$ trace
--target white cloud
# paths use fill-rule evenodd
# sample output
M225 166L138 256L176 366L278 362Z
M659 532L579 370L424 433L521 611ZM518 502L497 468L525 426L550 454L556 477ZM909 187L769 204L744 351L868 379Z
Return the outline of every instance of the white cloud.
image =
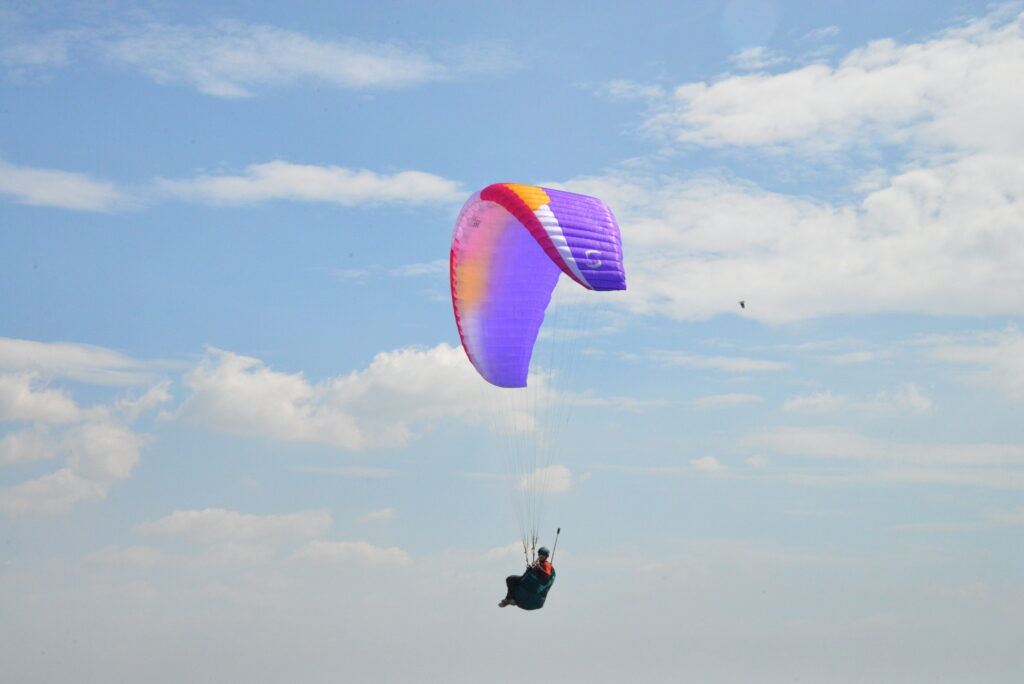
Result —
M980 487L984 488L1019 491L1024 489L1024 471L1019 471L988 469L968 469L905 468L881 471L881 479L885 481L904 483L939 484Z
M114 350L90 345L61 342L42 342L0 337L0 369L31 370L49 378L65 378L97 385L126 386L151 382L154 370L175 365L164 361L143 361L126 356Z
M91 554L86 558L91 562L141 568L158 566L166 563L169 559L168 555L160 549L146 546L130 546L132 547L120 548L110 547Z
M593 89L597 94L612 101L659 100L665 97L666 93L665 89L659 85L641 83L619 79L603 83Z
M60 455L67 455L66 467L52 473L0 490L0 510L17 513L36 512L66 512L76 503L105 498L109 489L116 481L128 478L139 461L141 449L152 440L150 436L132 432L128 427L117 422L106 420L89 420L68 429L58 444L47 438L43 448L50 450L31 454L20 451L14 455L14 460L0 461L0 464L15 462L30 456L51 458ZM12 446L20 448L27 446L22 433L16 433ZM27 447L37 446L29 438Z
M57 456L56 445L46 426L36 425L30 428L8 434L0 439L0 466L53 459Z
M307 466L300 466L293 469L298 471L305 472L351 478L364 479L380 479L397 477L401 475L401 471L380 468L356 466L346 467L329 467Z
M838 65L814 64L776 75L731 76L711 83L691 83L678 86L664 102L662 110L648 121L648 126L680 141L712 146L729 145L761 146L796 143L826 147L861 144L863 140L901 142L912 136L927 142L984 150L1024 150L1024 133L1018 125L1018 113L1024 106L1024 93L1015 84L1014 76L1024 70L1024 35L1021 15L1008 16L1004 10L943 33L920 43L901 45L890 39L878 40L849 53Z
M156 184L159 191L188 200L226 205L240 205L272 200L284 200L333 203L345 206L388 204L429 204L457 202L465 196L458 183L433 174L419 171L402 171L392 174L380 174L364 169L355 170L337 166L303 165L277 160L248 166L243 175L205 175L189 180L159 179Z
M251 515L223 509L177 511L159 520L142 523L136 526L136 532L143 536L156 536L180 539L197 544L212 545L235 544L266 546L303 542L321 536L329 531L333 521L330 514L323 510L277 515Z
M9 43L0 50L0 64L9 70L18 81L29 70L47 67L55 67L64 66L68 61L69 46L79 34L76 31L57 31L26 41Z
M389 507L375 511L374 511L359 517L357 522L364 523L391 520L395 518L396 513L394 508Z
M1013 525L1024 525L1024 508L1012 509L1014 510L992 512L989 516L990 520L997 523Z
M734 54L729 57L729 61L741 69L748 70L761 70L769 66L775 65L789 61L785 57L773 52L764 46L754 46L745 48Z
M841 429L783 427L747 437L744 442L749 445L770 450L777 454L849 463L848 469L812 472L796 470L771 476L781 480L806 486L838 486L887 483L933 484L1013 490L1024 489L1024 446L997 444L932 444L906 443L877 439Z
M1024 315L1024 300L1016 294L1024 290L1024 244L1019 239L1019 227L1024 224L1024 164L1018 156L972 155L932 168L921 168L892 177L886 186L857 203L837 204L769 192L747 184L708 180L679 180L625 173L567 182L571 190L604 198L614 209L623 229L624 249L629 255L629 292L611 302L645 314L658 314L685 320L700 320L723 314L742 315L773 324L837 314L910 313L921 315ZM684 353L675 358L695 366ZM741 311L735 303L741 299L749 305Z
M15 513L68 511L75 503L105 498L113 484L130 476L139 460L141 451L153 438L135 432L129 427L142 414L169 400L168 383L158 383L138 397L123 396L107 404L99 404L86 408L80 407L65 389L49 386L56 378L65 377L94 384L127 384L139 381L135 370L123 372L119 368L138 368L144 365L107 350L81 345L48 344L0 338L0 369L11 369L15 372L0 373L0 421L33 422L31 427L12 432L0 439L0 466L65 457L65 467L38 478L0 489L0 510ZM17 370L29 366L31 370Z
M390 274L396 276L415 276L430 275L447 274L450 266L448 259L439 259L426 263L412 264L404 266L391 270Z
M886 462L920 466L935 465L979 466L1024 466L1024 446L997 444L936 444L904 443L873 438L846 430L835 428L781 427L749 436L744 440L747 444L771 449L778 453L819 459L870 462Z
M782 165L788 152L850 151L877 167L883 160L888 170L874 169L864 184L864 164L800 154L800 171L849 173L857 177L858 194L847 200L822 200L767 191L742 181L717 178L645 176L637 169L566 182L568 189L605 198L622 224L631 290L615 302L643 313L696 321L725 313L776 323L838 314L909 313L920 315L1023 315L1024 245L1018 238L1024 219L1024 128L1019 125L1024 93L1013 81L1024 69L1024 13L1012 5L911 46L884 39L852 52L835 66L816 64L782 73L725 77L710 83L686 83L661 100L661 110L647 123L678 141L718 147L766 147ZM863 356L835 359L840 362L866 361ZM742 312L734 304L742 299L749 305Z
M1024 400L1024 334L1015 328L1008 328L1001 331L978 334L975 339L969 342L940 342L934 345L929 353L932 358L951 363L962 364L983 367L981 372L968 376L968 380L987 386L1002 389L1011 399Z
M648 357L659 364L700 369L712 369L732 373L741 373L775 371L788 368L789 364L785 362L752 359L741 357L704 356L680 351L662 350L656 350L648 353Z
M151 440L148 436L137 434L125 427L117 424L89 422L70 430L61 447L69 453L68 464L78 474L95 481L108 482L129 477L138 461L141 448Z
M102 43L109 58L135 66L159 83L185 83L208 95L229 98L248 97L259 87L285 85L298 81L312 81L349 89L398 88L441 79L448 75L448 68L426 57L394 45L369 43L350 39L342 41L318 39L308 35L267 25L252 25L234 21L220 21L206 27L157 24L135 27Z
M83 412L64 390L47 388L36 372L26 371L25 372L0 374L0 420L11 421L33 421L56 424L77 422L84 417Z
M735 393L731 394L711 395L698 398L693 400L691 404L699 408L723 408L747 405L763 401L763 398L757 395Z
M376 547L366 542L358 541L354 542L346 541L311 541L296 551L292 558L301 560L320 561L342 564L362 564L374 566L400 566L407 565L411 562L411 558L407 552L397 547Z
M840 30L838 26L832 25L831 26L823 27L811 30L802 37L802 40L815 41L822 40L828 38L834 37L840 34Z
M763 456L759 455L755 455L745 459L745 462L752 467L757 468L765 468L768 464L768 460Z
M563 465L553 465L544 468L540 468L520 476L514 487L519 491L543 494L561 494L566 492L570 489L572 480L571 471Z
M716 473L724 471L727 468L719 462L715 456L706 456L699 458L690 460L691 464L696 470L707 473Z
M684 471L684 468L677 466L630 466L610 464L593 464L591 467L595 470L601 471L622 472L633 474L654 475L676 474Z
M490 392L501 392L483 383L460 348L443 343L431 349L407 349L377 354L368 368L313 385L299 373L291 374L272 370L257 359L212 349L204 360L185 377L185 384L193 391L180 408L180 417L226 432L298 442L316 442L353 450L375 447L394 447L406 445L418 429L426 429L432 421L452 418L478 422L505 403L484 401Z
M884 351L856 351L842 354L832 355L828 357L829 361L838 365L848 365L866 363L881 359L890 357L892 352Z
M783 406L785 411L822 414L843 411L896 412L908 412L915 415L930 413L932 409L932 401L921 393L919 389L911 382L894 391L884 391L877 393L872 399L860 400L843 395L836 395L829 391L794 397L786 401Z
M134 204L130 197L113 183L94 179L85 174L56 170L19 166L0 160L0 194L12 197L19 203L37 206L46 206L72 210L106 212L129 208Z
M78 502L105 499L109 487L108 483L85 478L77 474L73 469L66 467L53 473L0 490L0 510L12 513L24 513L37 512L54 513L65 512Z

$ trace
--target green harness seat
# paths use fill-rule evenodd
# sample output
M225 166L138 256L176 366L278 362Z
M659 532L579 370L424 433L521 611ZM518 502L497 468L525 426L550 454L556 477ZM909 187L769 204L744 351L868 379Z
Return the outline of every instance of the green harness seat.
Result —
M542 574L532 568L528 568L517 585L514 593L515 605L524 610L535 610L543 607L548 593L555 580L555 572L553 567L550 578L544 579Z

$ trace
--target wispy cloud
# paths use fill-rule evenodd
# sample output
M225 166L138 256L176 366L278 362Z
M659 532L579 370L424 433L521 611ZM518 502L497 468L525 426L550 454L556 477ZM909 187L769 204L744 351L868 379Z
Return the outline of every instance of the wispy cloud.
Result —
M30 371L47 378L63 378L92 384L116 386L129 386L152 382L159 372L184 366L176 362L135 359L111 349L83 344L63 342L44 342L0 337L0 370L13 370Z
M161 519L141 523L134 528L140 536L175 538L197 544L249 543L263 545L274 545L306 541L326 534L332 526L332 516L323 510L277 515L252 515L224 509L179 510Z
M407 88L439 81L519 68L520 63L511 48L496 42L472 42L447 48L442 55L433 55L397 42L374 42L350 37L317 35L265 24L222 19L204 24L179 24L121 21L101 27L91 26L36 33L26 30L0 52L0 65L15 82L45 75L76 60L111 63L130 67L159 84L188 86L206 95L223 98L247 98L274 88L281 88L301 83L364 92Z
M359 517L357 522L364 523L393 520L397 514L396 513L394 508L390 507L371 512Z
M102 41L101 45L109 58L134 66L159 83L184 83L208 95L231 98L251 96L255 89L306 80L351 89L399 88L441 79L447 76L447 68L428 57L396 45L364 42L353 39L329 40L267 25L257 25L225 20L206 26L150 24L125 30L122 34Z
M782 370L790 367L787 362L753 359L741 357L707 356L678 351L666 350L656 350L648 353L648 358L659 364L671 366L682 366L690 368L718 370L731 373L768 372Z
M381 479L397 477L401 475L401 471L380 468L359 466L341 467L300 466L293 469L296 471L350 478L363 479Z
M363 564L373 566L402 566L407 565L412 561L408 552L396 547L377 547L363 541L310 541L294 553L293 558L298 560L339 564Z
M913 383L908 383L894 391L882 391L868 399L858 399L845 395L838 395L828 391L794 397L786 401L783 406L785 411L822 414L840 411L895 412L908 412L915 415L922 415L932 412L932 401L921 393Z
M282 200L335 203L345 206L391 204L442 204L461 200L464 194L458 183L433 174L419 171L402 171L391 174L381 174L365 169L352 169L336 166L303 165L277 160L248 166L242 175L203 175L193 179L179 180L157 179L156 186L159 191L185 200L224 205L242 205L274 200Z
M0 160L0 195L6 195L23 204L81 211L111 212L137 206L131 196L112 182L95 179L86 174L57 170L16 165Z
M687 468L680 466L642 466L628 465L606 464L593 464L589 467L598 471L621 472L630 474L649 475L660 475L677 474L686 471Z
M391 270L389 274L394 276L409 277L413 277L427 275L435 275L447 273L450 267L448 259L438 259L431 262L405 265Z
M519 477L515 484L515 488L520 491L544 494L559 494L567 492L570 488L572 481L571 471L563 465L553 465L547 467L534 470Z
M770 66L777 65L789 60L784 56L773 52L764 46L754 46L743 49L729 57L729 61L739 68L746 70L760 70Z
M701 458L691 459L690 462L691 466L698 471L706 473L718 473L726 470L726 466L720 463L716 457L712 456L706 456Z
M1024 489L1024 447L1011 444L936 444L904 443L873 438L842 429L782 427L745 438L744 444L780 454L847 464L845 470L827 469L791 469L786 472L775 472L769 477L801 485L828 487L888 483L950 485L1012 490Z
M945 362L982 368L980 371L966 376L968 381L987 386L1002 389L1011 399L1024 400L1024 334L1013 326L1000 331L978 333L973 339L924 341L924 343L933 345L928 354L933 358Z
M863 350L828 356L829 361L838 365L845 365L862 364L890 357L892 352L882 350L874 351Z
M1011 510L993 512L989 515L989 519L996 523L1012 525L1024 525L1024 508L1020 508Z
M729 394L711 395L698 398L691 401L691 405L700 408L727 408L752 404L762 402L764 397L752 394L737 394Z

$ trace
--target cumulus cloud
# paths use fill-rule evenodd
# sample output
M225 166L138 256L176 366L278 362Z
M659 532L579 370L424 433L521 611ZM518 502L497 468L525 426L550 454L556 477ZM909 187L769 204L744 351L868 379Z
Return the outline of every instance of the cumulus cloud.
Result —
M616 302L640 312L696 321L727 313L777 323L838 314L909 313L921 315L1022 315L1024 246L1018 230L1024 221L1024 128L1019 125L1024 93L1013 81L1024 69L1024 15L1014 5L908 46L884 39L850 52L835 65L818 63L776 74L728 75L712 82L684 84L662 96L646 91L655 111L645 125L679 142L722 148L770 150L775 167L797 158L802 172L847 174L855 190L830 191L829 200L773 192L739 179L646 175L637 164L593 178L568 180L567 189L602 197L613 207L624 229L624 246L630 257L630 291ZM837 164L835 157L806 154L823 150L854 155ZM741 311L734 304L742 299L749 305ZM865 176L864 160L873 168Z
M537 469L519 476L515 484L515 488L520 491L542 494L561 494L567 492L571 487L572 479L571 472L567 467L559 465L554 465Z
M55 458L57 454L57 448L52 436L44 425L38 424L30 428L8 434L0 439L0 466L46 460Z
M408 170L386 175L363 169L350 169L338 166L303 165L276 160L248 166L242 175L205 175L192 179L180 180L158 179L156 184L158 191L187 200L225 205L236 205L278 200L334 203L344 206L387 204L429 204L457 202L465 196L458 183L427 172Z
M53 207L71 210L103 212L109 212L132 207L134 203L128 194L111 182L94 179L85 174L65 171L16 165L0 160L0 195L5 195L22 204Z
M11 421L32 421L57 424L70 423L81 420L84 416L83 412L63 389L49 388L36 372L30 371L0 374L0 420Z
M767 191L750 184L707 179L673 179L617 172L601 177L576 179L566 184L572 190L606 198L624 227L624 247L630 254L630 291L614 303L645 313L695 321L726 313L776 323L837 314L908 313L931 315L1019 315L1024 313L1024 300L1016 294L1024 290L1024 244L1019 239L1019 226L1024 224L1024 165L1017 156L987 153L893 176L886 186L853 203L833 203ZM697 360L682 353L664 358L695 366ZM741 311L735 303L742 299L749 305Z
M0 489L0 511L19 513L68 511L75 503L105 498L112 485L131 476L143 449L153 438L136 432L130 426L142 414L169 400L168 382L155 384L139 396L123 396L109 403L82 408L65 388L51 386L60 376L102 384L129 384L138 382L137 370L121 372L120 368L141 368L143 364L134 362L108 350L78 345L40 343L0 338L0 369L10 369L14 372L0 372L0 422L33 425L12 431L0 438L0 466L61 458L65 459L64 467L43 476ZM34 368L17 370L26 365Z
M485 401L489 393L501 391L484 385L461 349L444 343L430 349L412 348L376 354L368 368L313 384L300 373L276 372L257 359L211 348L205 359L184 378L191 394L178 410L181 418L232 434L268 437L282 441L323 443L345 449L403 446L435 421L455 418L479 423L505 402ZM528 428L528 416L515 417L501 411L496 421L516 421L522 431Z
M93 480L80 476L73 469L66 467L55 472L13 486L0 489L0 511L15 513L41 512L48 513L65 512L79 502L102 499L106 497L109 486L108 482Z
M285 85L298 81L310 81L350 89L400 88L445 78L449 70L430 58L395 45L372 43L354 40L328 40L268 25L255 25L234 21L220 21L208 26L152 24L126 29L120 34L97 42L109 58L135 67L159 83L184 83L208 95L227 98L247 97L260 87Z
M294 553L293 558L297 560L318 561L340 564L358 564L374 566L402 566L407 565L412 561L408 552L396 547L376 547L366 542L360 541L310 541Z
M714 82L688 83L676 87L646 124L678 141L711 146L733 145L754 146L798 144L835 148L863 141L898 143L912 137L931 144L952 144L969 149L1024 151L1024 134L1017 123L1017 114L1024 106L1024 95L1013 80L1024 68L1024 16L1001 11L941 33L925 41L904 46L891 39L878 40L849 53L834 67L821 62L775 75L759 74L727 77Z

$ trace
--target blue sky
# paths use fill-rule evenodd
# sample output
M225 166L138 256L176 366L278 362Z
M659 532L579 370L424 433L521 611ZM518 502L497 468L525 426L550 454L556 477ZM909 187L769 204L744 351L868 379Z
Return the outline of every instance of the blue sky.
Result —
M1024 464L1024 124L1024 8L1018 3L696 1L684 3L121 3L0 3L0 606L0 660L17 681L511 681L532 674L541 681L1012 682L1019 680ZM561 477L547 500L546 529L562 526L556 587L542 613L497 611L504 576L522 567L489 404L460 348L448 294L447 255L455 216L466 196L495 181L541 184L604 198L621 224L630 290L594 303L586 335L576 340L577 371L556 397L573 411L563 444L548 455Z

